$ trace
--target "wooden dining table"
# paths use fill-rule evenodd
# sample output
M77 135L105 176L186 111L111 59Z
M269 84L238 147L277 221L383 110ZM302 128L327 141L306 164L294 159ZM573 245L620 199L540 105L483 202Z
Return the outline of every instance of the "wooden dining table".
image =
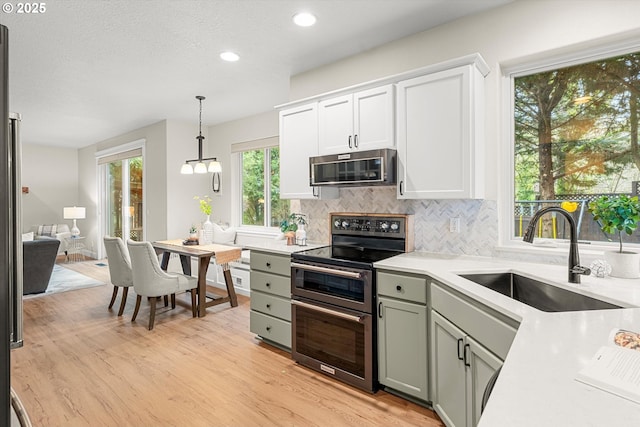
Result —
M241 248L232 246L218 244L196 245L184 245L181 239L151 242L157 254L162 254L161 268L166 271L168 266L170 255L174 253L179 255L184 275L191 275L191 257L198 258L197 312L199 317L207 316L205 308L229 302L232 307L236 307L238 303L229 267L230 262L240 259L241 255ZM215 258L215 262L222 267L227 292L227 296L220 296L212 294L207 294L206 274L212 257Z

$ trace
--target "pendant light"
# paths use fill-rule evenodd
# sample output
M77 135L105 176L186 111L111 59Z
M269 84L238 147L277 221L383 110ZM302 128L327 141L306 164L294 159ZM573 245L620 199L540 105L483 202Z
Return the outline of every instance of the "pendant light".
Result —
M191 174L195 173L200 174L211 172L218 175L222 170L221 165L215 157L207 158L202 158L202 145L204 138L201 131L202 125L202 101L206 98L203 96L196 96L196 98L199 102L200 106L199 119L199 134L196 138L198 142L198 157L199 158L185 161L181 168L181 174ZM195 166L191 165L195 162ZM209 162L207 167L206 162Z

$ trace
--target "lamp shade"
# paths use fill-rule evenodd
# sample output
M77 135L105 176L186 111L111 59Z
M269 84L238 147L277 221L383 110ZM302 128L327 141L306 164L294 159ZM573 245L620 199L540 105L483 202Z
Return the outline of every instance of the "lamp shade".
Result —
M193 174L193 168L190 164L186 163L182 165L181 170L181 174Z
M84 207L77 207L73 206L75 207L64 207L63 210L63 218L66 219L85 219L86 217L86 208Z
M200 174L207 173L207 166L201 161L197 163L194 168L194 172Z
M218 173L222 172L222 170L220 162L216 161L211 161L208 166L208 170L209 172Z

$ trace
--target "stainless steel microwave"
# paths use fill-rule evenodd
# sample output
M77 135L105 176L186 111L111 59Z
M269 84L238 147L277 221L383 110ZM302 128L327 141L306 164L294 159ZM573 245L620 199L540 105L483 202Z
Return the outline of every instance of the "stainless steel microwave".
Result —
M311 157L309 161L310 165L310 186L357 186L396 185L396 149L380 149L340 154Z

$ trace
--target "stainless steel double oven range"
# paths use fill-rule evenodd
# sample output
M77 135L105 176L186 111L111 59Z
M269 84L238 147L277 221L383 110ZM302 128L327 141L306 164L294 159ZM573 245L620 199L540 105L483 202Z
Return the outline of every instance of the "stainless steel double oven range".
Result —
M334 213L330 215L331 233L331 246L293 253L291 267L292 297L292 356L298 363L370 392L375 392L377 388L377 339L375 311L376 305L376 279L372 263L413 249L413 216L401 214L376 214Z

